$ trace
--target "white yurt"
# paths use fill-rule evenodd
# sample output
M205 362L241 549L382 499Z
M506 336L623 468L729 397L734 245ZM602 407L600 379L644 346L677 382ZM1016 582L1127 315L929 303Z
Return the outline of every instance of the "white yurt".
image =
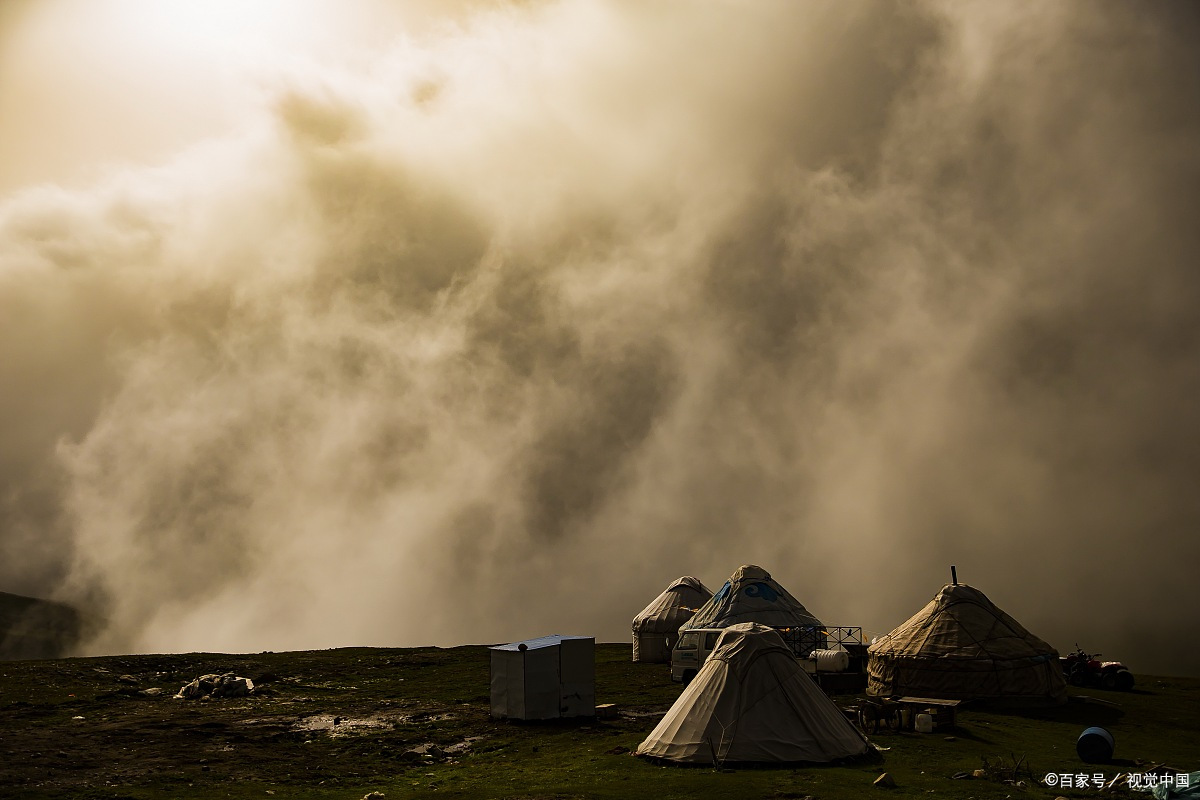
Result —
M738 623L751 622L794 633L803 630L816 634L806 636L807 646L795 655L804 656L811 649L825 647L825 640L821 632L825 625L764 569L755 565L743 565L736 570L719 590L686 622L680 628L680 634L689 629L706 628L724 628Z
M777 631L755 622L730 625L721 635L715 650L683 693L637 750L638 755L684 763L823 763L866 754L870 744L801 667Z
M1057 651L993 603L982 591L965 584L956 583L944 586L929 603L904 623L869 647L867 694L878 696L906 695L932 698L993 701L1019 705L1060 704L1066 702L1067 691Z
M673 582L637 615L632 622L634 662L666 663L670 661L670 653L678 638L678 629L702 606L711 598L712 594L696 577L682 576Z

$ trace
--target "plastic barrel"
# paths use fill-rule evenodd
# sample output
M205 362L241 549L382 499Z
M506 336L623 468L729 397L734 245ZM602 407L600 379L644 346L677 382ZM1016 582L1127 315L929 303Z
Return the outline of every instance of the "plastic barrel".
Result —
M1078 755L1083 762L1091 764L1106 764L1111 762L1115 744L1113 737L1107 730L1099 727L1091 727L1084 730L1077 741L1076 749Z

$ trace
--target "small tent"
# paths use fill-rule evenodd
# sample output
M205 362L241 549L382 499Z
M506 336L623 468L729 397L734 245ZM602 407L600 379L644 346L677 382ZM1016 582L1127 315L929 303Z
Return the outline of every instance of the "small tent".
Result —
M500 719L540 720L571 717L589 717L595 715L595 694L594 637L551 635L490 648L491 662L490 684L492 717Z
M717 646L693 680L638 749L636 754L684 763L767 763L826 762L864 754L870 744L803 669L776 630L753 622L730 625L719 637Z
M915 615L869 647L867 694L879 696L901 695L948 699L986 699L1021 704L1059 704L1066 701L1066 686L1056 650L1024 628L977 589L958 583L944 586L932 600Z
M704 605L713 594L696 577L684 576L674 581L633 619L633 662L667 663L670 659L670 652L677 640L679 627L693 616L697 609Z
M720 589L679 630L681 634L687 629L704 628L723 628L737 623L752 622L778 629L821 629L825 626L762 568L754 565L743 565L737 569ZM823 637L812 639L806 650L825 646Z

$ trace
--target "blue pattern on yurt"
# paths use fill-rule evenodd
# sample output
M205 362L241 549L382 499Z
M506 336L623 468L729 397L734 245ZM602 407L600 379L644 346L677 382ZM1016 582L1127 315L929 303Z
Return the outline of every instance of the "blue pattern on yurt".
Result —
M760 597L769 602L777 602L779 594L766 583L757 582L744 587L743 591L747 596L756 598Z

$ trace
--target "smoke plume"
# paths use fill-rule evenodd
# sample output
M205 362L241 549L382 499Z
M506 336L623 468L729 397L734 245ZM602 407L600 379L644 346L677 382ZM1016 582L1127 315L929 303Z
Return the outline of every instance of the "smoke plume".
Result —
M129 169L82 191L35 187L8 197L0 218L0 589L47 594L93 608L106 619L89 652L270 649L501 641L558 631L625 640L630 618L679 573L717 585L741 563L761 563L822 620L885 632L921 607L948 578L948 566L1062 651L1079 642L1151 671L1200 673L1200 656L1180 635L1200 623L1197 606L1177 599L1199 560L1200 272L1200 64L1192 6L1089 3L607 3L573 0L498 7L401 42L371 64L296 68L242 133L188 152L163 167Z

